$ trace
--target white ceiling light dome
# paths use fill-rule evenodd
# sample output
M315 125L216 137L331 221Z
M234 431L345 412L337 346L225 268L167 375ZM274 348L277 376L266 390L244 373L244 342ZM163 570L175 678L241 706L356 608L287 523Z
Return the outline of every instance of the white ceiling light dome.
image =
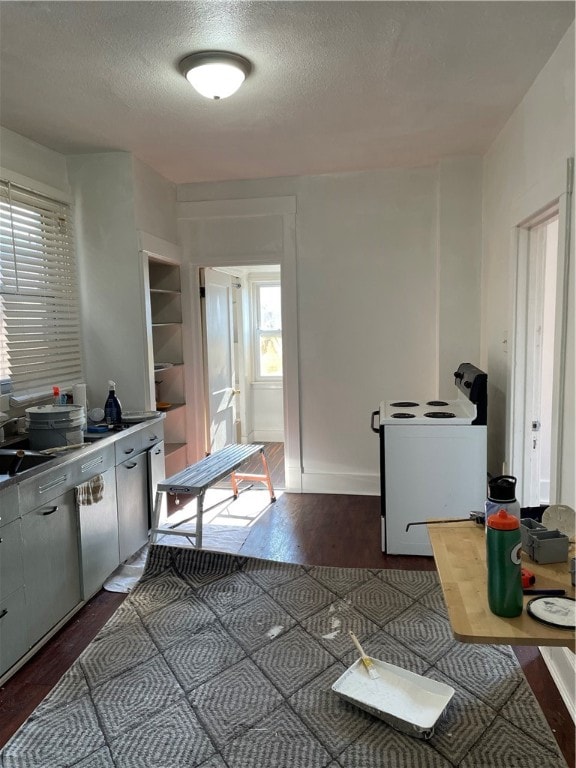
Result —
M217 100L229 97L238 90L253 67L248 59L238 54L222 51L200 51L184 58L179 65L180 71L192 85L198 93L207 98Z

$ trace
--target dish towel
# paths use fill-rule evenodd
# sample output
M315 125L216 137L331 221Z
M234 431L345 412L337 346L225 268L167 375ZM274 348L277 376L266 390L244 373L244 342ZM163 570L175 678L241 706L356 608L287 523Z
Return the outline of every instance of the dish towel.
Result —
M102 500L104 488L104 480L102 475L98 475L79 486L76 487L76 500L78 506L95 504Z

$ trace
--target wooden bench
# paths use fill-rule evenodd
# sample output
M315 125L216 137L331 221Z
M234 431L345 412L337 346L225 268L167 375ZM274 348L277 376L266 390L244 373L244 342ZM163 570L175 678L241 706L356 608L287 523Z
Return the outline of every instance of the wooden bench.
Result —
M234 499L239 497L238 481L243 480L266 483L272 502L276 501L263 446L259 444L233 444L225 447L157 484L150 539L151 543L155 543L157 535L180 535L189 539L194 538L194 546L198 548L202 547L202 522L205 492L220 480L230 475ZM196 532L178 530L178 526L188 522L192 517L168 527L159 527L163 496L164 492L176 496L183 495L197 498L196 525ZM260 452L263 469L263 474L242 473L237 471L245 461Z

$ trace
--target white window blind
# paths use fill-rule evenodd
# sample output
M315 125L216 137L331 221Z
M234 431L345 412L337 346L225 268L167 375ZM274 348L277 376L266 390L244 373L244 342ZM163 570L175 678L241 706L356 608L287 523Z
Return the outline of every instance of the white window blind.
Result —
M63 386L82 379L77 277L70 206L0 180L0 379L10 379L14 393L28 393L50 391L53 385Z

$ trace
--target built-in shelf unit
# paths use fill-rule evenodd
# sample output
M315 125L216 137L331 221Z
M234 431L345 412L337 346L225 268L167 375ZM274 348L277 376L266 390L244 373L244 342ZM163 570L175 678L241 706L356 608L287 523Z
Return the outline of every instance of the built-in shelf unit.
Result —
M164 426L166 476L170 476L185 468L187 464L187 441L185 372L183 354L181 274L180 266L148 257L148 262L150 307L154 366L154 387L156 403L166 414Z

